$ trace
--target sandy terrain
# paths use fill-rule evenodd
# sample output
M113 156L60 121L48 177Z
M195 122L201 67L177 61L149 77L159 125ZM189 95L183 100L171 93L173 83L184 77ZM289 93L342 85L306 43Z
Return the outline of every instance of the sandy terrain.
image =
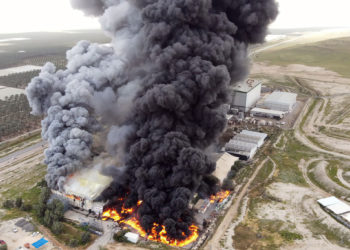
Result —
M323 237L315 238L305 222L307 222L313 219L321 219L323 224L327 225L331 228L337 228L346 234L349 230L337 222L323 211L317 203L316 200L319 198L323 198L323 196L307 188L285 183L272 183L267 190L270 195L280 199L283 202L274 202L262 205L258 211L258 216L260 219L281 220L295 225L295 231L303 235L304 239L297 242L291 246L284 247L283 249L345 249L329 242Z
M328 190L333 190L338 192L349 197L350 195L350 190L341 186L338 184L332 181L328 176L326 172L326 167L328 164L328 162L324 161L322 161L317 164L317 165L313 170L314 175L318 182L319 182Z
M26 232L22 229L19 227L15 226L15 223L20 219L15 219L17 220L13 220L0 223L0 239L5 240L8 246L8 250L12 250L16 249L21 246L24 247L24 244L28 243L31 244L37 241L43 237L44 237L40 232L37 236L32 236L32 232ZM40 248L41 249L45 250L46 249L55 249L55 248L50 241L47 244ZM15 228L19 231L15 233L14 234L13 230ZM34 249L33 245L31 248Z

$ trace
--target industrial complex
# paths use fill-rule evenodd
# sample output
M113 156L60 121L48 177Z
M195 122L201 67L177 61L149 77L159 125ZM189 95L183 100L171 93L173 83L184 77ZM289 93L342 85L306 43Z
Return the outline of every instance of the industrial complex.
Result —
M265 126L279 126L285 124L284 120L288 120L289 116L293 117L292 113L299 113L294 111L298 103L297 94L289 92L275 91L265 91L262 94L262 81L255 79L248 79L237 84L232 90L233 101L228 111L227 117L230 125L234 121L249 121L258 125ZM292 117L291 120L295 120Z

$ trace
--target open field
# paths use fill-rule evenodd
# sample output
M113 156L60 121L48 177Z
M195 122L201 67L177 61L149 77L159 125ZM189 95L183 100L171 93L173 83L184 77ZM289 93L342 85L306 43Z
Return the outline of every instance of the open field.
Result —
M31 71L40 70L41 70L42 67L33 65L26 65L22 66L15 67L3 69L0 70L0 77L9 75L17 73L22 73Z
M267 62L272 65L287 66L291 64L298 64L316 67L321 67L336 72L341 75L346 77L350 77L350 70L349 72L350 64L350 37L346 37L344 38L340 38L314 43L301 45L297 45L293 47L270 51L268 50L261 53L256 57L257 61L262 62Z
M25 91L22 89L8 87L2 86L0 86L0 100L5 100L11 96L13 95L17 95L24 94Z

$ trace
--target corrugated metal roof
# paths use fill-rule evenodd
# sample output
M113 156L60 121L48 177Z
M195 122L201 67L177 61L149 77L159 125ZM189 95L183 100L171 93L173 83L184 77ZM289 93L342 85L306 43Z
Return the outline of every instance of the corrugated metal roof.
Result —
M243 134L254 136L260 137L262 139L266 139L267 135L268 134L252 131L244 130L240 133Z
M320 198L317 202L323 206L327 207L328 206L342 202L340 200L333 196L330 197L321 199Z
M265 105L267 103L276 103L287 104L289 105L295 103L297 96L297 94L288 92L281 92L275 91L267 97L266 98L264 101Z
M350 206L342 202L337 203L332 205L327 206L327 209L331 210L333 213L339 215L345 213L350 212Z

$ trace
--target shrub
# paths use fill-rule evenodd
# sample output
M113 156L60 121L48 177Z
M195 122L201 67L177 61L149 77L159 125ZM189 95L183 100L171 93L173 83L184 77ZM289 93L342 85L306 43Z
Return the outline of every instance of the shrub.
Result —
M114 234L113 239L118 242L127 242L127 238L125 236L126 233L130 231L128 230L122 230Z
M73 247L77 247L79 245L79 241L76 239L71 239L69 243L69 246Z
M19 208L23 211L27 211L27 212L32 210L32 205L30 204L22 204L21 208Z
M9 209L14 207L14 201L12 200L7 200L3 203L3 207Z
M62 223L58 221L54 221L54 222L51 229L52 229L52 232L57 235L62 233L63 229L63 227Z
M22 206L23 202L22 198L21 197L17 197L19 198L16 198L15 204L17 208L20 208Z
M86 232L84 232L81 236L80 242L83 246L84 245L90 241L90 233Z
M301 240L303 239L303 236L297 233L290 232L286 230L282 230L284 231L280 231L279 233L282 237L283 238L288 241Z

